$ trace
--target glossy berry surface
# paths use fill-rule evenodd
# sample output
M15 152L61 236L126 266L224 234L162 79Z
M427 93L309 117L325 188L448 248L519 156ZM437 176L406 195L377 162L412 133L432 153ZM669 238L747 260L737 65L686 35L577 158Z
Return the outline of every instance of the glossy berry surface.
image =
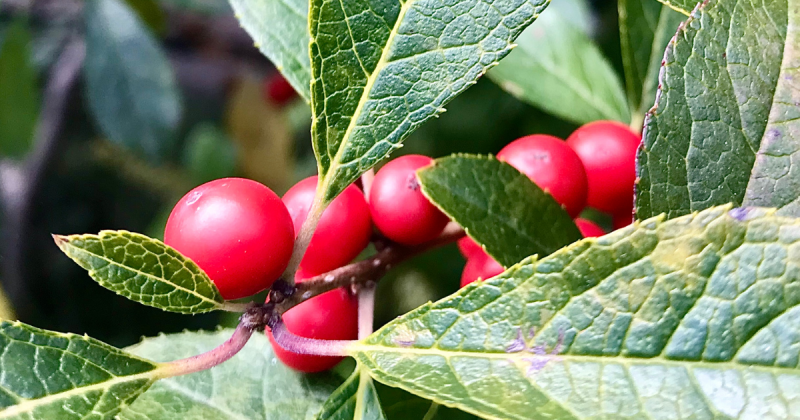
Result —
M634 133L625 125L617 122L607 121L598 121L584 125L571 134L566 143L577 153L583 163L589 184L587 204L599 210L611 213L617 213L622 209L631 206L633 201L633 189L636 176L635 171L635 161L637 148L641 142L640 136Z
M265 99L276 105L282 106L288 103L297 96L296 92L289 82L279 73L275 73L275 74L268 76L264 79L263 92Z
M460 252L465 259L469 259L474 255L480 254L484 252L481 246L476 243L473 239L468 236L465 236L457 241L457 245Z
M463 270L460 283L462 287L477 280L482 279L484 280L495 276L505 271L502 265L500 264L485 252L481 251L481 253L473 254L467 261Z
M396 242L407 245L418 245L429 241L439 236L450 219L446 216L423 195L416 174L416 170L431 165L434 160L426 156L418 155L406 155L394 159L381 168L375 176L371 187L369 204L372 219L378 229L388 238Z
M357 338L358 332L358 309L357 298L349 293L346 289L340 288L310 299L292 308L283 314L283 321L289 331L301 337L332 340L353 340ZM301 372L311 373L324 371L333 367L341 361L344 357L322 356L293 353L282 348L276 343L271 332L267 333L276 356L286 365Z
M310 275L318 275L340 267L350 262L368 245L372 232L372 224L368 205L361 190L353 185L349 185L325 210L299 267ZM282 197L293 222L295 231L298 235L301 228L309 213L316 193L317 177L312 176L297 183Z
M605 235L606 233L603 229L591 221L580 218L573 220L584 238L593 237L599 237Z
M588 187L586 174L580 159L576 153L562 140L553 136L536 134L523 137L508 144L497 154L497 158L508 163L527 176L542 189L548 191L556 201L562 205L571 217L575 217L582 211L586 204Z
M224 299L236 299L249 296L269 287L284 271L291 256L294 240L294 228L287 209L278 196L267 187L255 181L238 178L226 178L209 182L190 191L176 205L169 216L164 235L164 242L192 260L210 276Z

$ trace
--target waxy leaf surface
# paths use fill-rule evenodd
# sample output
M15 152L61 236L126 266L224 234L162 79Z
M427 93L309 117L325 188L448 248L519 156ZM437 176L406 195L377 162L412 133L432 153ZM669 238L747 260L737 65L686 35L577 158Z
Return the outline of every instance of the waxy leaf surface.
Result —
M722 206L667 221L662 217L645 220L605 236L583 240L540 260L530 259L487 281L475 283L436 303L427 304L386 325L350 351L377 380L490 419L592 419L603 418L660 419L763 419L768 414L781 419L800 419L800 219L777 216L773 210Z
M146 390L156 379L157 364L130 354L89 337L70 334L64 334L43 330L20 323L3 321L0 326L0 419L38 420L65 419L112 419L124 405L129 404Z
M487 70L510 52L514 40L547 4L549 0L411 0L343 1L312 0L309 13L311 33L311 59L312 139L321 178L320 200L326 204L363 173L390 154L415 129L427 120L443 112L445 104L474 83Z
M134 301L168 311L190 314L208 312L220 308L224 301L216 287L204 272L193 262L162 242L144 235L123 231L103 231L96 235L55 236L56 243L64 253L89 272L90 276L102 286Z
M349 378L335 391L331 395L324 405L321 412L317 415L316 420L386 420L372 378L366 373L362 373L358 366Z

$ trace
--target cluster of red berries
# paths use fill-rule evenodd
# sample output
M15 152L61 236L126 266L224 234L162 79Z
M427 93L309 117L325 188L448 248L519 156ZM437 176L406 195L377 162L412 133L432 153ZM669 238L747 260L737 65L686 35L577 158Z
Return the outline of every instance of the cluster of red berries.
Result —
M174 208L167 222L164 238L165 242L192 260L210 276L225 299L237 299L252 295L269 287L286 269L293 250L295 238L308 215L316 195L317 180L316 176L301 180L280 198L266 186L254 181L237 178L220 179L199 186L183 197ZM418 155L406 155L387 163L375 176L369 192L369 203L360 187L349 185L324 211L299 267L295 280L301 282L345 265L359 255L369 243L374 226L391 241L410 246L422 244L439 236L449 220L421 194L415 171L431 164L432 158ZM357 302L348 290L338 289L310 299L294 307L283 315L283 321L291 333L308 338L344 340L357 338ZM314 372L330 369L341 358L295 354L279 347L273 342L275 353L287 365L301 371Z
M632 223L633 192L635 177L635 157L641 138L623 124L610 121L598 121L584 125L571 134L566 141L549 135L531 135L515 140L506 146L497 154L497 158L508 163L527 176L542 189L548 191L552 196L574 219L577 226L584 237L595 237L604 235L605 231L589 220L577 218L587 205L612 216L615 230ZM461 279L462 287L480 278L485 279L502 273L503 267L493 259L477 244L466 236L459 241L459 249L467 260Z

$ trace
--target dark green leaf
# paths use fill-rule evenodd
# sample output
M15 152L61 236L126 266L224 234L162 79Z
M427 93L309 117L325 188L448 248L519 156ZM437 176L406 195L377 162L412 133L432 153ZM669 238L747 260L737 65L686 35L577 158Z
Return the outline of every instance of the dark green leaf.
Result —
M336 387L334 379L330 374L305 375L292 371L275 358L268 340L263 334L255 334L241 352L225 363L203 372L161 380L119 415L120 420L212 420L268 420L311 420L320 409L324 401ZM142 343L127 349L135 354L161 361L174 360L192 356L212 349L230 337L233 330L227 329L214 332L203 333L187 332L145 339Z
M570 20L555 4L521 34L517 41L517 47L495 68L488 73L489 77L514 96L564 119L581 124L600 119L621 121L627 124L630 120L630 112L622 85L615 71L589 36Z
M368 374L362 373L358 366L352 374L329 398L322 407L322 411L317 415L316 420L385 420L386 418L381 407L372 379Z
M54 236L57 244L64 253L89 272L90 276L102 286L134 301L168 311L190 314L201 313L219 309L224 302L216 287L202 270L193 262L162 242L143 235L124 231L102 231L97 235Z
M484 246L487 252L503 265L508 267L533 254L545 256L583 237L565 210L548 194L543 191L526 176L511 166L492 157L457 155L436 160L435 165L418 172L423 192L430 200L464 228L468 235Z
M760 419L770 415L780 419L796 418L800 401L800 219L776 216L773 210L722 206L665 222L662 217L645 220L600 238L588 238L538 261L532 258L485 282L474 283L448 298L422 307L392 322L349 350L377 380L392 386L401 387L426 398L492 419L621 419L684 419L721 418Z
M154 38L147 31L134 12L119 0L87 0L85 4L87 55L85 63L86 88L89 108L102 132L111 140L157 161L172 148L176 129L181 115L181 105L178 92L170 64Z
M309 51L308 1L298 0L229 0L241 24L254 40L257 46L265 56L267 56L306 102L310 102L310 94L309 90L311 74Z
M38 329L21 323L2 321L0 327L0 419L41 420L62 419L112 419L123 406L129 404L146 390L157 378L156 363L137 357L86 336L59 333Z
M639 127L645 114L654 104L658 83L658 78L665 50L670 40L675 34L681 22L686 19L685 15L673 10L669 7L652 0L618 0L621 42L629 103L633 112L634 126Z
M227 0L158 0L165 7L193 12L197 12L209 15L231 14L231 8Z
M237 160L237 150L230 138L216 126L204 123L196 126L188 135L186 148L185 163L194 182L198 185L216 179L232 176L235 172Z
M318 162L323 207L363 173L399 147L403 139L425 121L443 112L446 103L473 84L488 69L510 52L514 40L547 4L548 0L466 0L455 2L443 2L436 0L379 0L375 2L335 2L312 0L310 10L312 83L311 90L313 119L312 138Z
M0 155L7 157L20 158L25 156L31 146L39 110L39 95L36 77L36 73L31 61L31 34L25 21L19 20L10 25L0 43Z
M783 207L786 214L800 215L793 203L800 194L800 188L793 188L800 178L789 163L794 150L798 150L798 114L800 107L792 98L795 91L793 79L796 72L798 56L794 47L797 41L797 7L789 7L788 0L754 3L718 0L706 3L688 20L668 47L660 79L661 87L655 109L648 113L645 123L644 141L638 157L637 217L644 218L666 212L669 218L726 203Z
M703 2L703 0L657 0L668 6L674 10L679 12L688 16L695 8L698 4Z

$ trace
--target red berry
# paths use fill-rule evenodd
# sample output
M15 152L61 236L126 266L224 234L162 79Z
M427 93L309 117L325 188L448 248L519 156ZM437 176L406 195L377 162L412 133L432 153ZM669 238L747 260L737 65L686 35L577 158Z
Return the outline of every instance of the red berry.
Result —
M224 299L236 299L252 295L271 286L286 268L292 253L295 236L292 221L286 208L277 195L265 186L255 181L238 178L226 178L212 181L193 189L178 202L172 211L166 225L164 237L165 242L193 261L209 275Z
M461 288L479 279L487 279L495 276L506 270L500 264L490 256L484 252L479 253L481 254L474 254L470 257L468 259L461 276Z
M591 221L580 218L573 220L584 238L593 237L598 237L602 236L606 234L604 230L600 227Z
M277 105L281 106L286 104L296 96L296 92L291 84L278 72L264 79L264 93L265 99Z
M429 241L439 236L447 223L449 219L422 194L416 174L416 170L433 164L433 159L420 155L405 155L392 160L379 170L375 176L370 191L370 208L372 219L379 230L388 238L396 242L407 245L418 245Z
M294 334L302 337L329 340L352 340L357 338L358 332L358 306L357 299L344 288L339 288L310 299L294 307L283 314L282 318L288 330ZM275 342L272 334L270 330L267 333L276 356L286 365L296 370L308 373L318 372L330 369L341 361L344 357L322 356L293 353L282 348Z
M516 140L508 144L497 154L497 158L508 163L526 175L542 189L548 191L557 202L561 204L572 217L576 217L585 208L587 193L587 177L580 159L570 147L561 139L547 135L529 135Z
M635 169L636 152L641 140L640 136L632 132L626 125L611 121L597 121L585 125L573 132L566 142L577 154L583 163L589 183L587 204L599 210L617 214L623 208L630 207L633 201L633 189L636 176Z
M464 237L458 240L457 243L459 250L464 258L469 259L474 255L484 252L481 246L468 236L464 236Z
M620 229L629 225L633 222L633 216L631 210L614 214L612 217L612 225L615 230Z
M300 265L308 275L318 275L340 267L350 262L368 245L372 232L372 228L369 207L360 189L350 184L325 210ZM282 197L293 222L296 234L299 234L302 225L308 215L316 193L317 183L317 176L312 176L297 183Z

